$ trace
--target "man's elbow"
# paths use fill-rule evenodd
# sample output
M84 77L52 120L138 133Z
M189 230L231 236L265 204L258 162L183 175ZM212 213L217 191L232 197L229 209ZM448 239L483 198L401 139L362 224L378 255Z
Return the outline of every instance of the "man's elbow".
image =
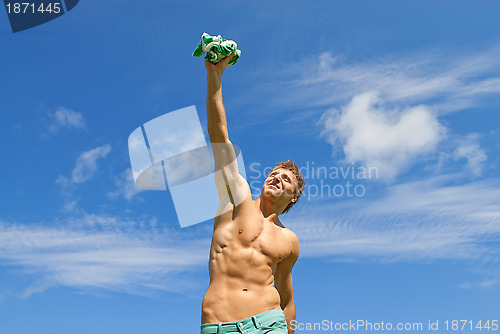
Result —
M292 329L291 325L292 321L296 319L296 314L295 305L292 297L292 299L289 302L283 309L284 314L287 321L287 325L288 333L295 333L294 329Z
M292 293L288 293L286 294L282 294L281 299L281 305L280 305L283 310L293 310L295 314L295 307L293 295Z

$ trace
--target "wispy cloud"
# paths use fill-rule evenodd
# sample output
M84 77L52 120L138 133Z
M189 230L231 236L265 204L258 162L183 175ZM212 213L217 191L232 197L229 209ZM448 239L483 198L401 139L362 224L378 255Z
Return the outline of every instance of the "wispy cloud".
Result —
M447 259L497 263L500 238L500 178L453 186L453 175L428 180L390 186L385 197L372 200L366 199L334 202L312 202L302 206L291 217L284 217L284 223L295 231L299 237L302 257L329 257L339 261L423 261ZM206 269L211 230L208 225L191 230L166 228L153 218L132 219L102 215L85 214L76 218L59 219L51 224L17 224L0 222L0 263L18 269L19 273L32 278L32 284L21 293L21 297L26 297L53 287L63 286L80 290L100 289L146 295L159 291L177 291L202 290L196 280L197 275ZM475 282L464 282L463 288L489 287L500 282L499 277L488 273L486 278Z
M115 199L119 197L123 197L129 201L143 191L142 189L136 186L132 172L130 168L125 169L120 175L114 178L114 182L116 189L108 194L110 198Z
M95 173L97 172L97 162L101 159L105 158L111 151L111 145L106 144L84 152L79 155L76 161L70 176L59 175L56 180L56 182L59 186L64 200L64 204L60 211L67 213L71 212L75 213L81 211L78 207L78 203L79 199L74 196L77 184L86 182L93 178Z
M487 279L471 282L465 282L459 285L460 288L465 289L487 289L492 287L500 283L500 275L497 276L499 277Z
M441 155L440 164L467 159L466 170L470 176L477 177L482 175L486 154L473 135L467 140L450 146L448 141L454 141L455 135L440 122L440 115L482 105L487 97L500 93L500 61L498 55L500 46L489 50L466 55L441 52L425 52L359 61L346 60L342 56L327 52L287 65L282 71L276 70L267 87L261 92L263 96L273 93L263 100L271 101L284 110L296 109L314 119L321 119L318 125L327 141L334 146L334 156L366 165L376 165L380 170L380 177L392 182L402 172L420 158L437 158Z
M102 158L106 157L111 151L111 146L108 144L106 144L88 151L84 152L79 156L77 160L74 168L72 172L72 183L82 183L92 178L97 169L97 161Z
M86 182L94 177L94 175L97 171L97 162L101 159L105 158L111 151L111 145L106 144L84 152L79 155L76 161L70 176L59 175L55 182L60 185L60 189L64 199L64 204L61 211L67 213L81 211L78 207L78 198L75 198L74 193L77 185Z
M109 154L111 150L111 146L108 144L106 144L84 152L80 154L76 161L73 169L70 178L60 175L56 181L64 187L74 184L83 183L91 179L94 175L97 170L97 160L104 158Z
M159 290L183 292L197 284L186 274L195 272L205 268L210 240L204 236L189 234L185 230L181 236L176 230L161 229L155 219L130 220L115 217L86 214L77 219L69 219L62 224L58 222L55 227L40 225L23 225L0 223L0 261L21 270L24 274L33 277L33 283L20 295L24 298L52 287L62 286L78 289L94 288L140 294L146 294Z
M49 132L56 132L62 128L86 129L86 125L82 114L73 110L60 107L53 113L48 113L51 120L51 123L49 127Z
M402 261L446 259L482 261L498 261L500 236L500 179L491 179L459 185L452 185L454 175L447 175L428 180L401 184L389 187L386 196L373 200L363 199L333 203L329 202L305 205L288 223L301 239L302 256L333 256L339 260L352 259L372 259L376 261ZM310 217L310 212L314 212L314 219Z
M467 161L467 170L474 176L481 176L483 171L484 165L487 159L485 151L480 147L479 142L479 138L477 134L472 134L461 140L460 144L453 153L453 158L457 160L465 158Z
M302 60L294 64L288 64L284 72L274 71L281 78L271 82L273 95L280 101L274 99L279 105L309 106L333 106L346 103L355 95L362 94L368 91L377 91L382 99L387 103L404 104L424 103L433 105L439 113L443 113L460 110L474 106L486 96L500 93L500 61L498 56L499 48L495 47L490 50L468 55L452 55L442 52L422 53L409 56L389 57L359 62L349 62L340 56L335 56L330 52L326 52L313 59Z

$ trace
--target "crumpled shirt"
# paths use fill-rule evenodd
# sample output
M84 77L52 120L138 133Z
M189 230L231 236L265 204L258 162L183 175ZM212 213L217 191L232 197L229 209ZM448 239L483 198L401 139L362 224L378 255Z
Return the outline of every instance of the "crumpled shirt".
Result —
M212 36L206 33L203 33L201 40L197 47L194 51L192 55L197 57L201 57L205 52L206 54L204 58L209 61L213 64L217 63L228 56L235 51L235 56L229 61L228 66L233 65L236 63L241 55L241 50L237 49L237 43L232 40L223 39L220 35L216 36Z

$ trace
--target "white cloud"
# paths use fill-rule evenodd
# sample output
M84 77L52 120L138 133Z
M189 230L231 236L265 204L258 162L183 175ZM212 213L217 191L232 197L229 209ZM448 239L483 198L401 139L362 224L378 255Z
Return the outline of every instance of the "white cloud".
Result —
M439 51L415 52L405 55L393 55L382 58L346 59L341 53L327 52L317 55L310 55L293 63L277 66L270 72L268 67L263 69L269 77L268 82L251 95L268 104L263 110L268 110L270 102L272 108L290 115L291 111L307 115L307 119L295 118L297 128L314 128L312 119L317 119L323 114L321 125L326 127L325 138L334 145L336 150L343 149L347 160L359 161L364 164L371 162L379 164L385 171L381 171L381 177L393 179L416 159L430 153L429 159L439 158L438 170L446 169L445 162L451 163L453 158L467 158L469 173L480 176L486 156L480 147L470 146L464 146L457 151L448 144L453 142L454 134L449 130L449 136L443 137L445 128L441 125L439 117L448 113L481 106L488 99L500 93L500 58L498 54L500 47L494 47L489 50L466 54L462 52ZM367 102L365 112L351 113L353 117L347 117L345 105L352 107L355 102ZM354 124L354 115L370 116L366 121L357 116L357 121L366 125L365 132L360 132L361 126ZM368 92L377 92L378 109L374 107L374 100ZM336 130L341 120L352 128ZM412 136L401 133L405 128L419 135ZM383 141L391 138L402 139L391 144ZM436 149L444 151L431 155ZM417 123L411 124L413 117ZM376 133L381 135L374 138ZM385 128L388 132L381 132Z
M92 178L97 169L97 160L98 160L107 156L111 150L111 146L108 144L106 144L88 151L84 152L78 157L74 168L72 174L71 181L74 183L82 183Z
M477 177L482 175L485 161L486 163L487 157L485 151L480 147L479 143L479 139L476 134L472 134L467 137L461 141L460 145L457 147L453 153L453 157L455 160L459 160L463 158L467 159L467 171L473 176Z
M78 201L79 200L71 200L67 199L67 201L64 205L61 211L64 212L73 212L77 209Z
M55 182L61 186L60 189L64 199L64 203L61 212L66 213L76 213L81 211L78 207L78 199L73 198L76 184L84 183L92 178L97 170L97 164L98 160L106 157L111 152L111 145L106 144L85 152L84 152L78 157L76 161L70 177L59 175ZM132 196L132 192L128 195Z
M470 175L481 176L486 158L485 152L474 142L465 143L456 150L446 144L454 137L452 132L444 141L445 127L440 124L438 117L444 114L480 106L485 99L500 93L500 60L497 56L500 46L489 50L470 54L437 52L422 52L361 61L345 60L341 54L326 52L316 56L310 56L293 64L286 64L282 70L272 70L276 77L261 91L261 95L272 94L272 97L260 99L273 102L289 114L291 107L300 112L305 110L309 117L323 114L321 123L325 128L325 137L337 150L342 149L346 155L345 159L367 164L377 164L380 169L380 176L389 180L393 179L415 160L439 149L446 149L440 153L440 163L449 162L463 158L467 159L467 168ZM433 159L438 156L429 155ZM438 168L446 167L441 164Z
M278 98L277 104L287 106L323 106L343 104L354 96L375 90L380 93L380 98L389 103L407 104L422 103L432 104L440 114L476 106L485 96L500 93L500 61L498 55L499 47L487 51L470 55L450 56L440 52L413 54L411 56L389 57L361 62L344 62L339 55L335 57L329 52L321 54L315 59L308 58L295 64L288 64L282 72L275 70L271 72L290 79L270 83L272 89L264 88ZM295 73L292 78L289 73Z
M53 287L63 286L79 289L97 288L106 290L140 294L147 294L157 290L185 292L198 284L192 279L192 273L205 269L210 242L209 238L185 231L181 234L174 230L159 228L155 219L133 221L109 216L85 215L78 219L69 219L63 223L55 226L31 225L24 225L0 223L0 261L4 264L21 269L20 273L34 278L33 283L20 296L26 297Z
M339 261L353 260L394 261L425 261L443 259L496 262L492 267L498 268L500 233L500 179L491 179L460 185L449 185L455 175L427 180L390 186L386 196L376 200L338 201L331 203L310 203L298 208L292 216L284 218L284 224L296 232L301 243L301 257L329 257ZM63 286L83 290L94 288L138 294L147 294L163 290L185 292L194 289L201 292L202 288L196 281L196 275L205 271L211 231L208 225L189 230L163 227L154 219L131 219L110 216L86 214L78 218L70 218L47 225L33 224L28 225L0 222L0 263L19 269L20 274L33 278L33 283L21 294L24 298L52 287ZM477 283L464 283L462 288L489 287L500 282L499 277L486 273L487 278Z
M48 114L52 120L52 124L51 122L49 129L52 133L62 128L68 128L85 129L86 127L82 114L66 108L60 107L54 113Z
M132 172L130 168L125 169L120 175L114 178L114 181L116 188L114 191L109 193L109 198L115 199L122 196L129 201L144 190L136 186Z
M360 163L368 167L377 167L381 179L392 180L417 157L435 151L437 145L444 136L445 129L427 106L419 106L405 109L402 112L387 110L377 105L379 101L377 94L373 92L355 96L352 100L341 112L331 111L324 114L322 121L324 128L323 134L334 147L342 146L346 161Z
M465 282L459 285L460 288L465 289L487 289L492 287L500 283L500 274L499 277L490 279L486 279L481 281L473 282Z
M286 220L284 224L291 227L297 234L301 243L302 256L332 256L340 260L372 258L376 261L406 261L448 259L459 260L470 260L474 262L493 261L498 268L500 232L500 179L491 179L460 185L450 185L456 175L449 175L427 180L401 184L389 187L386 196L373 200L363 199L322 204L314 203L302 206L290 220Z

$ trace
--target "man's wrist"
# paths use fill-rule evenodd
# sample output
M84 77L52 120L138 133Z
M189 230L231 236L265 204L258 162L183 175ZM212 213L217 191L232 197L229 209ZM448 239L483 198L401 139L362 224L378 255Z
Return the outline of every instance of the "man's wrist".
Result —
M207 79L215 77L219 79L221 79L222 75L222 73L219 73L219 72L215 70L210 70L212 71L207 71Z
M207 78L206 78L209 89L214 89L218 90L221 88L222 84L222 80L221 75L219 75L216 73L209 72L208 74L207 72Z

